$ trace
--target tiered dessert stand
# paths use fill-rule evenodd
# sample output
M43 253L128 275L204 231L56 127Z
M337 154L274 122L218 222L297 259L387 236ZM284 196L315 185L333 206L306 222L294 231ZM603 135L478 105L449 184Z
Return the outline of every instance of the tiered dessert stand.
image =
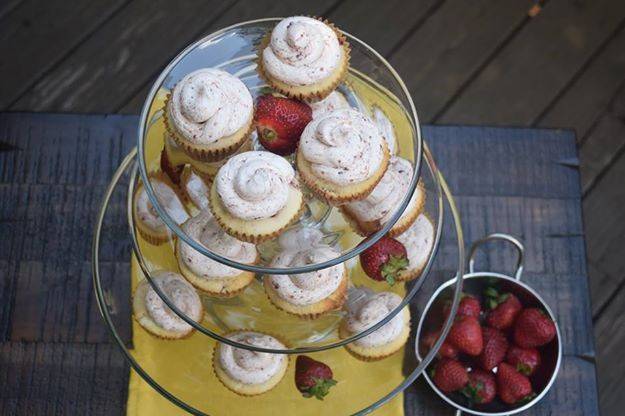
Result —
M462 281L458 279L451 297L452 309L435 346L422 360L418 360L414 344L414 330L408 344L397 354L402 359L361 364L390 367L402 376L398 383L394 378L374 380L375 388L366 394L353 394L363 382L362 378L341 372L339 357L351 358L343 346L375 331L408 305L412 312L413 329L426 302L439 284L453 277L454 272L443 274L430 272L442 240L447 241L445 252L439 254L449 270L449 263L458 275L463 275L464 254L462 234L457 211L444 179L422 138L416 110L405 85L389 64L375 51L357 38L345 33L352 50L350 74L338 88L347 98L351 106L371 115L380 110L394 126L400 155L413 162L414 174L409 189L390 221L378 232L366 238L355 233L337 210L307 193L307 208L298 222L287 231L302 236L312 235L338 250L336 258L296 268L273 268L268 266L270 258L283 248L276 239L257 246L263 260L257 265L242 264L214 253L187 235L160 205L147 179L150 172L158 168L160 153L164 146L162 108L165 95L187 73L203 67L217 67L239 77L256 97L265 86L256 71L257 46L279 19L264 19L240 23L212 34L188 46L165 68L154 84L144 105L139 126L138 145L124 160L112 180L104 199L96 226L93 249L93 272L98 304L110 331L133 369L160 394L187 411L197 414L233 414L218 400L211 400L212 390L203 395L196 394L208 380L215 378L211 365L210 353L216 341L259 352L295 355L304 353L316 358L332 352L339 384L324 402L303 398L295 389L290 371L282 382L289 384L293 391L290 396L269 392L261 396L263 405L280 408L286 400L317 407L318 411L330 410L333 400L341 400L341 394L350 394L348 404L342 403L346 414L365 414L385 404L416 380L435 356L451 325L460 298ZM351 285L381 291L392 291L403 297L402 303L376 324L348 338L338 337L338 327L346 312L334 311L313 320L305 320L278 310L268 300L263 290L262 277L268 274L294 274L318 270L344 262L350 272ZM368 279L359 265L358 255L382 237L402 214L420 180L427 191L426 213L434 225L433 246L420 277L408 283L393 285ZM204 255L229 266L256 273L256 281L235 298L223 299L200 294L206 315L200 323L184 315L150 278L153 271L165 269L177 271L174 259L175 239L181 239ZM173 311L197 330L193 336L206 345L204 354L190 355L183 342L153 339L154 347L148 359L128 345L127 330L131 312L129 295L119 287L130 286L131 272L111 267L111 252L115 256L135 255L137 269ZM142 182L154 207L171 232L171 241L156 247L143 240L137 231L132 207L135 188ZM290 349L276 350L255 347L235 342L224 336L237 329L250 329L278 335ZM149 372L155 363L165 365L171 356L188 361L189 365L181 366L175 376L163 377ZM120 216L126 213L129 230L120 229ZM451 226L443 227L443 219L450 221ZM253 140L256 149L261 146ZM449 235L442 236L444 228Z

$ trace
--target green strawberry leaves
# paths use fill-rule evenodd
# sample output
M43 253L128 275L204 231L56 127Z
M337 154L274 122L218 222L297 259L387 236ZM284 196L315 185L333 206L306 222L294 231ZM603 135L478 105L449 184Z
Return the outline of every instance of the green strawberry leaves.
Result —
M391 286L394 285L398 276L399 272L406 269L409 263L408 259L405 257L399 257L391 255L386 263L381 267L380 271L381 275Z
M329 393L330 388L337 384L337 381L333 379L329 379L313 378L315 384L306 391L302 393L304 397L308 398L313 397L319 400L323 400L325 396Z

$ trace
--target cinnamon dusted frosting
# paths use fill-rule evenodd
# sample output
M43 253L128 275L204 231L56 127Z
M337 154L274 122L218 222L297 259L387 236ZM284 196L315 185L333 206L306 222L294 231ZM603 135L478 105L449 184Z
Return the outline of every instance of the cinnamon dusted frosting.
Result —
M293 167L283 158L267 151L249 151L237 155L229 159L225 165L221 167L215 179L218 194L226 210L235 217L246 220L256 220L270 217L276 214L286 206L290 187L298 187Z
M321 21L312 18L301 16L285 18L278 23L272 32L269 44L262 52L262 63L267 73L272 77L289 85L298 86L304 86L314 84L330 76L340 65L344 52L333 29Z
M397 151L396 144L397 146L397 141L394 128L391 122L383 111L378 107L374 105L373 112L373 119L377 126L381 134L385 140L389 149L390 155L396 155Z
M176 273L165 271L160 271L155 273L151 277L154 282L167 298L171 302L182 312L188 317L196 321L201 320L202 308L200 299L197 293L192 286ZM149 315L156 324L167 331L184 332L191 330L193 328L168 307L151 285L149 285L145 295L145 304Z
M400 296L391 292L384 292L376 293L367 288L350 288L346 305L347 312L346 325L347 330L352 334L358 334L371 327L386 317L392 311L399 306L402 300ZM392 319L372 333L353 342L364 347L375 347L390 343L398 337L406 324L405 319L402 313L397 313Z
M365 199L345 204L350 212L362 221L378 221L382 224L388 222L395 212L399 205L406 196L413 174L413 168L411 162L405 159L393 156L390 160L387 170L380 181L369 195ZM409 214L413 205L415 204L417 195L421 190L416 188L412 198L409 203L402 216Z
M218 362L222 369L232 378L244 384L260 384L266 382L279 372L288 358L285 354L276 354L257 352L245 349L233 347L227 344L221 344L218 350ZM260 333L249 331L241 331L226 336L231 340L248 345L273 349L287 349L284 345L274 337Z
M187 221L182 225L182 229L188 236L201 244L211 252L237 262L247 264L253 264L257 257L257 252L254 244L243 242L238 240L224 232L207 209ZM239 275L241 271L213 260L197 251L179 238L177 244L177 251L179 259L196 275L207 279L230 277Z
M182 202L172 187L158 178L152 177L150 183L160 205L166 212L178 225L190 218ZM144 224L155 231L165 231L166 225L159 216L148 196L144 186L141 186L135 198L135 208L138 219Z
M193 204L200 210L207 210L209 206L209 201L208 197L210 190L202 178L192 170L191 170L188 175L184 175L182 184L187 195Z
M422 213L409 228L403 233L395 238L403 244L406 248L409 262L408 269L410 270L423 267L426 263L432 250L435 236L434 224Z
M316 102L308 103L312 110L312 114L313 118L317 118L322 116L335 110L342 109L351 108L347 100L344 95L340 92L335 90L322 100Z
M290 275L270 275L266 276L275 292L284 300L295 305L309 305L322 300L326 298L336 291L344 277L345 269L343 263L328 268L312 272ZM301 266L326 261L337 257L335 250L328 246L317 246L304 251L287 250L280 253L273 259L271 266L281 268Z
M175 130L188 141L200 145L212 144L221 138L229 136L248 125L253 116L253 100L249 91L240 79L222 70L210 68L203 68L188 74L177 83L173 90L166 109L169 120Z
M365 115L353 109L339 109L312 120L306 127L300 138L299 151L305 160L310 163L313 173L320 178L329 182L339 185L349 185L361 182L373 176L383 162L386 145L375 124Z

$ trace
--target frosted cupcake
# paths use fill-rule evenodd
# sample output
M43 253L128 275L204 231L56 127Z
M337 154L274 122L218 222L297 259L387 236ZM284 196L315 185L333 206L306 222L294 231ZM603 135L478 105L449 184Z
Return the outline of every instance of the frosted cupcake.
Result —
M222 343L217 343L213 355L213 368L218 378L226 388L242 396L251 396L261 394L270 390L278 384L284 376L288 367L288 356L284 354L275 354L259 352L238 348ZM226 335L228 339L248 345L272 349L286 349L285 345L272 336L252 331L239 331Z
M406 269L402 271L396 279L399 281L407 281L412 280L420 276L428 260L434 246L435 232L435 228L433 223L425 214L421 214L411 226L403 233L395 237L399 241L406 247L409 263Z
M389 160L388 148L377 128L368 117L353 109L339 109L313 120L307 125L301 136L296 159L298 170L302 180L318 197L335 205L363 199L369 194L381 179L386 171Z
M186 166L182 172L180 179L180 188L184 195L187 201L191 203L197 210L202 211L209 209L209 203L210 183L202 176L189 166Z
M262 77L266 79L270 86L283 94L292 98L311 100L321 100L331 93L346 75L349 64L349 44L343 35L330 24L310 17L297 16L284 19L277 24L270 34L263 41L260 49L259 64L259 71Z
M202 254L178 238L176 245L176 256L181 273L194 287L210 295L218 297L232 297L243 291L254 279L254 273L249 271L242 271L215 261ZM240 241L225 233L220 227L209 211L204 211L185 222L182 226L183 231L192 239L202 245L210 251L225 258L245 264L254 264L258 262L259 258L255 245Z
M239 154L231 158L220 169L211 188L210 207L217 221L227 233L243 241L257 243L273 238L293 222L298 219L303 208L303 196L293 168L285 159L272 153L264 151L252 151Z
M390 155L397 155L398 151L398 145L394 127L393 125L384 112L378 107L374 105L373 110L373 120L377 126L381 134L387 143L389 150Z
M329 311L340 308L344 304L348 283L347 271L343 263L328 268L312 272L292 275L268 275L263 278L263 284L270 301L278 308L292 314L307 318L315 318ZM320 246L300 251L282 251L271 262L271 267L285 268L308 265L326 261L337 257L338 253L329 246Z
M246 141L253 127L253 100L249 91L240 79L222 70L210 68L203 68L188 74L177 83L167 100L164 115L167 130L175 142L190 156L199 161L211 162L220 160L233 153Z
M348 101L342 93L338 91L334 91L322 100L315 102L309 103L312 110L312 118L318 118L328 113L330 113L336 110L350 108Z
M138 285L133 295L133 313L137 322L150 333L160 338L169 339L179 339L184 338L192 334L194 328L172 311L145 278ZM203 314L202 304L198 295L191 285L176 273L165 271L158 271L151 275L152 280L164 294L171 303L189 318L197 322L201 321Z
M392 217L407 194L413 174L412 163L405 159L393 156L390 160L388 168L382 179L368 196L362 200L348 203L341 206L341 211L359 234L365 236L380 230ZM418 184L409 203L400 217L389 231L391 237L399 234L406 230L423 210L425 204L426 194L423 186Z
M159 215L149 198L145 189L141 182L137 187L133 199L133 207L135 222L138 231L142 238L152 244L157 245L161 244L169 240L170 236L170 231ZM160 205L166 212L177 224L181 224L190 217L175 187L164 174L159 173L151 175L150 179L150 183Z
M399 306L402 300L400 296L391 292L384 292L376 293L369 289L363 288L352 288L349 292L349 297L346 305L347 315L342 322L339 330L340 338L346 338L361 333L382 320L392 311ZM407 306L389 321L373 332L344 346L356 358L366 361L372 361L382 359L391 355L398 351L404 346L408 339L410 331L410 313Z

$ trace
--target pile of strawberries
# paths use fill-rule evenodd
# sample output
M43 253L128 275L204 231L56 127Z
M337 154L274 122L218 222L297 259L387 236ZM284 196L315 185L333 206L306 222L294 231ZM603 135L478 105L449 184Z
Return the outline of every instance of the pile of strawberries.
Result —
M458 392L466 396L472 404L490 404L497 396L503 402L510 405L524 403L536 396L530 378L541 364L541 347L551 342L557 334L554 322L540 308L524 307L518 298L512 293L500 293L491 286L484 291L484 310L480 302L476 297L464 294L461 300L456 317L448 335L438 353L438 359L431 373L432 378L436 386L444 393ZM421 341L424 348L430 349L438 338L440 330L424 334ZM444 317L448 317L450 304L446 303L443 311Z

